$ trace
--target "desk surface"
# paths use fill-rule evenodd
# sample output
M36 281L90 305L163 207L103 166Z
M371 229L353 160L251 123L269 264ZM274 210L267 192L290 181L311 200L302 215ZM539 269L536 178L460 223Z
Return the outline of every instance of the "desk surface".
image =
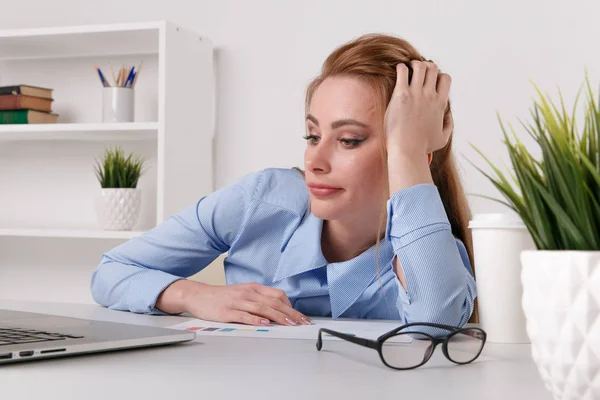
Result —
M0 366L0 389L3 399L5 394L21 399L154 399L208 399L350 399L483 399L551 399L540 378L531 357L529 345L504 345L488 343L479 359L472 364L456 366L445 359L439 347L425 366L409 371L396 371L386 368L373 350L342 342L327 342L324 351L317 352L314 340L277 340L245 338L203 337L192 342L168 346L62 358ZM91 305L0 300L0 308L47 313L89 319L157 326L168 326L185 321L185 317L144 315L114 311Z

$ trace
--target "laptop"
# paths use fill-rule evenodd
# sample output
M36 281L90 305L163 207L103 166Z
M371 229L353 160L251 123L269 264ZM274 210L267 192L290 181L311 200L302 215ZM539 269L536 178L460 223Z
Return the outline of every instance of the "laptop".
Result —
M0 309L0 364L67 356L79 354L92 353L179 343L193 340L196 336L195 332L184 331L158 327L142 326L120 323L88 320L75 318L2 309Z

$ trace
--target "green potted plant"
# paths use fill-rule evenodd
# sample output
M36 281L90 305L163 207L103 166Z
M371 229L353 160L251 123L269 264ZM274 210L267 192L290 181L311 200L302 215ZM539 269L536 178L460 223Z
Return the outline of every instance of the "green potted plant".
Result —
M143 158L132 153L126 157L121 147L117 146L112 149L106 149L100 161L96 159L95 172L101 187L101 191L96 201L96 211L100 225L106 230L131 230L135 225L139 216L141 201L141 192L137 187L139 179L143 173L142 169L145 162Z
M513 170L506 175L477 150L494 172L492 176L479 169L503 195L504 200L496 199L517 213L529 231L537 249L521 252L523 296L522 305L527 322L526 327L532 346L532 354L542 378L555 399L590 399L600 392L600 322L600 110L587 77L584 86L587 100L581 114L577 114L580 90L571 113L566 110L561 94L559 106L536 88L539 97L531 111L532 122L521 124L539 146L541 156L537 158L524 146L510 126L511 136L500 121ZM584 115L584 122L581 127L576 124L576 115Z

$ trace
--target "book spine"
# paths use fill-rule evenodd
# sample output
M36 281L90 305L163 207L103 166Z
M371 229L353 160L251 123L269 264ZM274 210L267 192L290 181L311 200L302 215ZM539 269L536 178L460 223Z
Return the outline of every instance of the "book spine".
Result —
M0 87L0 95L11 94L21 94L21 87L19 86L6 86L4 87Z
M21 101L20 95L0 95L0 110L12 110L21 108L20 105Z
M28 110L18 110L16 111L0 111L0 124L28 124Z

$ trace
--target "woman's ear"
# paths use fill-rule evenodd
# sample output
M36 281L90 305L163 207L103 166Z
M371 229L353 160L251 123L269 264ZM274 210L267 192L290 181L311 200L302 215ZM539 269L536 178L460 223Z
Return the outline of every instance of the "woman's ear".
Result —
M432 161L433 155L433 153L428 153L428 163L430 166Z

